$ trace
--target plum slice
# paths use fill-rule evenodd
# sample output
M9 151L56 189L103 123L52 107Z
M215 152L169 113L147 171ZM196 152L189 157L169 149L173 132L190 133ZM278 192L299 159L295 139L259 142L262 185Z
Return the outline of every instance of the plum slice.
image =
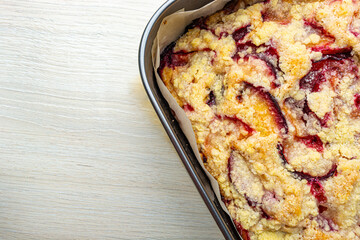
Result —
M210 30L208 29L208 25L206 23L207 18L205 17L202 17L195 19L187 26L186 25L185 32L187 32L191 29L198 28L206 30Z
M358 10L354 15L354 16L350 24L350 25L349 29L352 34L356 37L359 37L360 35L360 13Z
M228 116L224 115L216 114L214 118L210 122L210 129L213 125L217 127L221 126L221 129L225 131L226 136L230 136L235 142L246 138L252 135L254 131L250 126L240 119L235 116ZM218 139L225 137L221 133L217 132L210 132L206 137L204 143L202 147L202 154L207 157L212 156L212 149L217 148L219 144ZM231 172L230 170L232 165L228 165L229 173ZM234 145L234 142L231 142L230 145ZM229 174L229 180L231 177ZM229 164L231 162L229 159Z
M211 106L216 105L216 99L213 91L210 91L208 98L208 100L206 102L207 105L211 107Z
M237 43L245 37L250 31L250 25L246 25L246 26L238 28L238 29L233 32L232 36L236 43Z
M262 87L258 86L258 87L246 82L243 82L243 88L240 93L240 98L238 95L237 99L242 98L241 94L243 94L249 90L250 99L251 97L255 101L249 104L254 106L256 112L256 116L254 116L258 122L254 122L255 125L262 126L265 121L270 121L267 119L271 119L274 121L270 124L279 130L283 133L288 134L288 126L285 118L278 103L274 97L267 91ZM264 129L264 132L269 131L269 129ZM245 101L241 101L241 104L247 104L243 102Z
M197 28L201 30L205 30L209 31L214 35L219 37L219 39L223 36L227 37L226 36L229 34L226 32L222 32L218 35L216 35L215 30L216 29L211 28L206 22L208 18L206 17L199 17L201 18L194 19L185 29L185 33L189 31L191 29Z
M273 47L269 45L261 44L263 45L257 46L249 41L245 43L238 43L237 46L237 50L233 58L236 63L240 58L239 52L240 53L245 53L244 60L248 61L250 58L254 58L262 60L266 65L269 70L270 74L274 79L274 80L271 85L273 89L274 88L278 87L280 85L276 81L280 73L282 73L282 72L279 66L279 56L277 50ZM261 52L256 51L260 48L265 48L265 50Z
M350 114L351 117L355 118L359 118L360 116L360 93L356 93L354 96L354 107L351 113Z
M330 167L332 168L325 174L321 176L313 176L307 173L299 171L291 171L292 175L297 178L308 180L306 181L321 180L319 181L325 180L335 175L336 177L337 173L337 166L338 165L334 164ZM280 143L278 143L277 148L279 156L282 162L282 164L287 165L285 164L290 164L288 159L287 158L285 153L284 152L285 150L282 144Z
M276 49L272 47L268 47L268 49L255 55L255 56L264 61L271 71L273 76L276 77L277 77L278 72L280 72L281 71L279 67L279 57L278 53Z
M319 214L315 219L318 223L320 228L326 231L338 231L339 229L338 225L334 223L334 221L328 216L324 216L323 212L320 212L320 209L321 205L319 205Z
M307 183L310 187L310 191L313 196L317 199L318 203L323 204L327 202L327 198L325 194L325 190L322 185L322 181L323 181L337 174L337 166L335 163L332 168L326 175L318 177L314 177L308 174L301 172L291 172L293 176L299 179L303 179L307 180ZM320 213L326 211L327 208L325 206L319 205L319 211Z
M325 191L322 185L321 181L325 180L337 174L337 166L335 163L332 168L326 175L319 177L314 177L308 174L301 172L293 172L293 175L301 179L306 179L311 188L310 191L314 197L318 200L319 203L325 203L327 202L327 198L325 195Z
M350 47L340 48L333 48L326 45L327 46L321 46L313 47L312 50L315 51L320 52L324 55L334 55L338 54L339 58L338 59L344 58L348 58L351 57L351 54L350 54L352 50ZM335 55L334 57L336 57Z
M243 43L237 43L237 47L235 55L233 56L234 60L238 60L239 58L238 54L236 53L243 51L249 52L247 51L250 47L250 51L249 51L251 54L256 53L256 50L258 47L250 41L247 42Z
M248 230L244 229L241 224L241 223L236 220L237 219L232 219L234 224L236 228L236 229L242 238L244 240L250 240L249 234ZM227 199L222 196L221 195L221 199L227 208L232 202L234 201L232 200Z
M251 199L246 195L245 194L245 198L249 206L253 209L260 212L262 218L268 219L266 220L272 219L272 217L265 212L265 211L259 202L257 202Z
M325 191L322 185L321 181L323 181L335 175L336 177L337 173L337 165L333 164L331 168L325 175L321 176L313 176L307 173L302 172L298 171L290 171L291 175L296 178L301 180L305 179L310 187L310 191L314 197L318 200L319 203L326 203L327 199L325 195ZM290 164L289 163L284 153L284 148L282 144L278 143L277 147L278 153L282 163L287 170L286 165L286 164Z
M264 191L262 183L261 184L260 179L255 176L248 167L246 163L246 160L242 158L240 154L234 151L232 151L228 160L228 176L230 181L233 185L235 187L236 191L243 195L246 200L248 204L254 211L259 212L262 218L269 219L273 218L263 209L262 202L265 196L269 195L273 196L274 195L267 192L269 191Z
M186 112L193 112L194 110L194 108L189 104L184 104L183 106L183 110Z
M328 208L327 207L323 205L319 205L318 208L320 214L326 211L327 211Z
M358 92L356 95L355 93L354 99L354 103L356 108L360 110L360 95Z
M322 118L321 118L314 113L310 108L306 99L300 100L296 100L290 97L285 99L284 103L288 112L292 114L288 116L290 120L300 133L300 135L307 135L308 130L311 129L315 128L314 123L318 124L322 127L329 127L329 119L330 121L332 115L331 112L326 113L324 117Z
M186 65L189 59L189 54L191 53L182 52L174 53L173 50L175 46L175 42L173 42L165 48L161 54L161 58L160 65L158 69L158 73L161 75L162 70L166 67L173 68L178 66L182 66Z
M163 51L161 54L161 59L159 67L157 71L158 71L159 75L161 75L163 70L165 67L172 68L183 66L184 66L189 63L190 57L190 56L198 52L209 52L214 50L212 50L208 48L206 48L188 52L183 50L175 52L174 53L174 48L176 44L177 43L173 42L167 46ZM215 56L216 56L216 52L214 51L215 52Z
M294 176L300 179L304 179L308 181L309 182L320 181L325 180L335 175L337 175L337 165L335 164L334 163L332 167L329 171L329 172L322 176L317 176L315 177L307 173L302 172L298 171L291 172L293 175Z
M312 18L310 19L305 19L304 21L304 25L309 27L313 29L312 30L319 34L320 34L326 37L334 39L334 36L327 32L323 26L319 24L319 22Z
M288 133L288 128L285 117L284 116L280 108L278 103L274 97L268 92L266 91L261 87L255 87L251 85L250 85L252 89L258 93L269 105L270 110L276 122L280 129L284 129L286 134Z
M274 76L276 76L276 71L281 71L279 65L279 56L277 51L274 47L263 44L259 46L257 46L251 42L245 42L247 43L243 43L237 44L237 52L233 57L233 59L237 61L239 58L238 52L246 52L245 58L251 56L256 57L259 59L263 60L270 69ZM266 48L266 50L258 53L257 50L259 48ZM249 51L249 47L250 49L250 54Z
M341 51L337 51L337 53L324 55L322 59L313 63L309 73L304 76L299 82L300 88L306 90L310 90L310 92L317 92L321 90L321 84L329 80L331 84L334 88L337 82L344 74L351 73L356 75L357 71L357 67L351 60L351 49L344 49Z
M221 194L221 199L223 203L224 203L226 207L228 207L232 201L231 199L226 198L222 195Z
M259 178L254 175L251 171L247 165L246 161L238 152L232 151L228 160L228 176L230 181L238 193L242 194L251 208L260 213L261 216L266 219L270 219L271 218L263 209L261 205L262 200L265 193L263 186Z
M243 240L251 240L249 234L248 230L244 229L240 223L234 219L233 221L237 230L241 236Z
M311 187L310 191L314 197L318 200L319 203L323 203L327 202L327 197L325 195L325 191L322 185L318 179L311 179L308 183Z
M233 124L241 128L243 128L247 131L249 135L253 134L255 131L247 124L242 120L235 116L220 115L216 115L216 118L219 119L228 121Z
M173 68L181 66L185 66L188 62L190 58L191 55L199 51L210 51L210 49L204 49L196 51L192 51L188 52L181 50L183 51L174 52L174 48L176 44L177 43L173 42L167 46L163 51L160 56L161 58L160 65L158 69L158 73L161 75L162 72L165 67Z
M305 19L304 22L305 29L307 30L309 34L316 34L320 36L320 42L315 45L313 44L307 44L307 46L311 48L312 51L319 51L325 54L325 50L326 51L330 49L330 45L335 42L335 37L325 30L323 26L318 23L315 19Z
M281 160L281 163L284 165L286 165L288 162L285 156L284 151L283 145L280 143L278 143L277 146L277 150Z
M324 149L323 144L323 143L319 137L320 136L314 135L310 135L308 136L302 137L298 137L307 147L316 149L319 152L323 152Z

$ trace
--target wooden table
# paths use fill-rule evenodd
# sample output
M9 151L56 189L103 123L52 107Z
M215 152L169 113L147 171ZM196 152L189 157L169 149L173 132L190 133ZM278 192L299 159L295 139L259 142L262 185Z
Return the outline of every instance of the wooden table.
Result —
M32 0L1 0L0 5L0 230L0 239L224 239L178 157L147 98L138 73L137 54L140 38L147 21L164 0Z

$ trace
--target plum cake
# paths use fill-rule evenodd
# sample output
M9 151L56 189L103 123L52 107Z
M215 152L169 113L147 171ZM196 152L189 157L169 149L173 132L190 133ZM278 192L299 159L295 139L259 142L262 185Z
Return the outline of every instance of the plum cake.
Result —
M219 184L222 198L240 234L245 240L276 239L360 239L360 90L359 67L360 39L360 0L270 0L248 4L232 1L221 10L211 15L194 20L186 29L182 36L163 50L158 72L163 82L191 121L200 154L205 167Z

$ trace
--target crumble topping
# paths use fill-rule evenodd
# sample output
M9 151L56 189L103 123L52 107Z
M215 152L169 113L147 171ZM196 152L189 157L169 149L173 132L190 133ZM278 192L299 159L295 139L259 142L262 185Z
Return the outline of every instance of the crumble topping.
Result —
M360 2L356 0L271 0L244 6L233 1L222 10L210 16L194 20L179 39L167 47L161 55L161 63L158 71L164 83L190 119L205 167L218 182L223 199L239 232L244 239L258 240L265 239L360 239L360 90L359 67L360 39Z

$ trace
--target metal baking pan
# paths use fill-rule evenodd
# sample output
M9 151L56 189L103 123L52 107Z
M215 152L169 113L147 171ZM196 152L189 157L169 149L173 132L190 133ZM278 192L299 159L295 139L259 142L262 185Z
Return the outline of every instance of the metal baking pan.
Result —
M140 42L139 53L139 68L143 84L150 100L159 118L182 161L205 203L211 213L224 236L228 240L240 240L242 239L238 233L231 219L226 212L222 209L218 200L215 196L215 194L205 173L196 158L189 144L187 139L182 131L165 99L162 95L157 85L152 65L151 54L151 48L158 29L163 18L181 9L190 10L197 9L212 1L210 0L169 0L158 9L147 24Z

